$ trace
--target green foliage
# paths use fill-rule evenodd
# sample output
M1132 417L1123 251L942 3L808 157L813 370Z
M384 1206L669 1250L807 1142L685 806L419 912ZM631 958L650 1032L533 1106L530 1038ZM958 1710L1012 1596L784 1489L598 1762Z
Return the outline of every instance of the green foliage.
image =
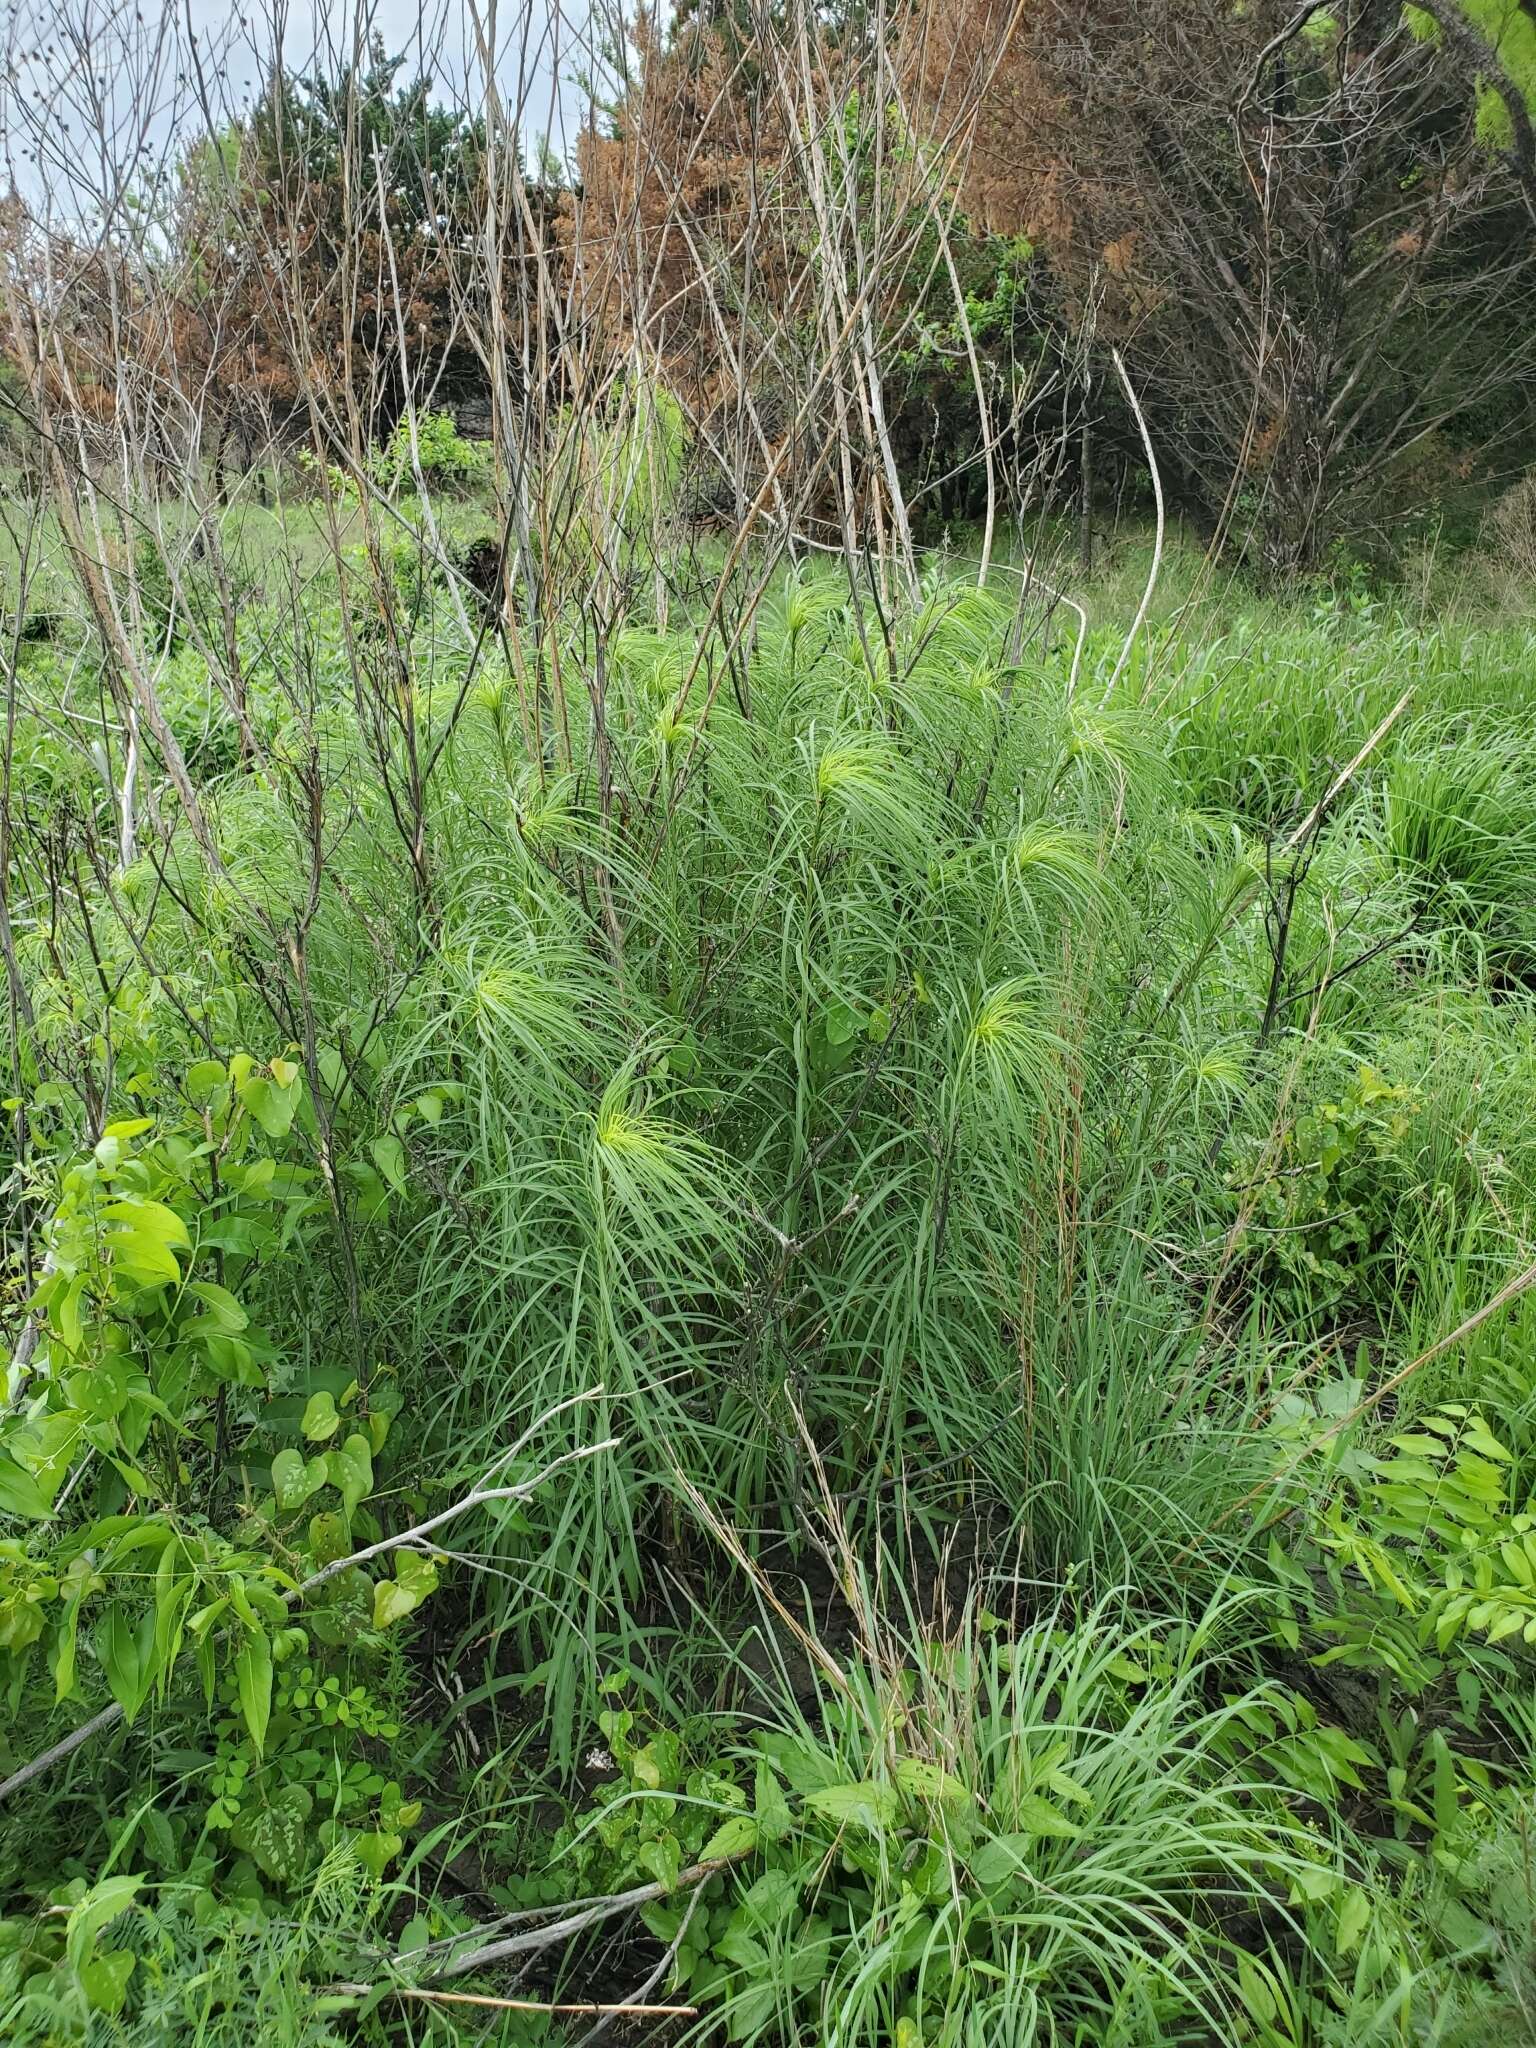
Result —
M674 1988L720 2017L731 2040L820 2040L839 2027L884 2038L959 2042L978 2020L1000 2020L1020 1999L1043 2037L1090 2038L1124 2012L1131 1983L1173 2039L1180 2027L1230 2025L1244 2006L1224 1967L1224 1917L1254 1907L1280 1927L1347 1922L1363 1897L1331 1842L1287 1809L1291 1777L1275 1722L1307 1711L1277 1687L1262 1687L1213 1709L1205 1703L1211 1639L1236 1617L1214 1612L1187 1626L1131 1628L1109 1607L1085 1617L1048 1616L1014 1634L995 1617L971 1612L945 1641L916 1637L880 1668L859 1664L818 1689L813 1713L774 1698L763 1726L723 1763L695 1762L688 1752L708 1731L644 1723L632 1708L608 1709L599 1720L617 1774L597 1792L591 1817L566 1825L550 1845L548 1868L569 1897L651 1880L677 1895L644 1909L652 1934L675 1949ZM1337 1783L1357 1784L1346 1738L1324 1728L1313 1745L1332 1743ZM535 1876L506 1892L508 1903L549 1902L551 1883ZM1392 1957L1385 1942L1363 1983L1379 1982ZM1167 1947L1151 1931L1161 1917L1181 1931Z
M491 451L488 443L467 440L459 434L451 413L432 411L416 417L403 417L374 461L376 478L385 491L396 491L406 484L419 489L420 483L451 490L465 490L488 475Z
M1353 1584L1368 1597L1365 1614L1386 1604L1390 1618L1410 1621L1414 1650L1404 1655L1401 1635L1377 1614L1371 1626L1345 1608L1322 1625L1344 1638L1326 1661L1366 1660L1390 1669L1401 1682L1418 1691L1440 1672L1447 1652L1468 1633L1492 1645L1516 1636L1526 1645L1536 1644L1536 1520L1529 1501L1516 1512L1508 1497L1511 1455L1477 1410L1453 1403L1417 1418L1413 1430L1387 1439L1388 1456L1356 1459L1352 1495L1331 1500L1312 1534L1341 1570L1335 1585Z
M345 1555L393 1414L387 1393L325 1452L307 1458L287 1445L264 1463L272 1500L223 1534L207 1518L225 1488L233 1401L267 1394L277 1350L242 1305L270 1261L292 1255L321 1212L315 1173L284 1158L287 1144L311 1117L299 1066L278 1056L264 1067L243 1054L196 1062L177 1077L172 1108L109 1125L89 1156L63 1162L46 1239L49 1269L27 1305L43 1329L30 1377L0 1427L0 1510L28 1532L0 1543L0 1672L17 1702L36 1658L46 1662L57 1703L84 1696L83 1645L130 1726L149 1702L170 1699L184 1654L194 1661L208 1700L219 1684L258 1760L287 1698L273 1671L305 1634L286 1625L304 1576ZM356 1642L410 1614L436 1585L432 1560L404 1554L376 1588L357 1570L333 1575L310 1623L324 1643ZM304 1407L303 1433L314 1440L338 1437L344 1421L332 1392L319 1390ZM91 1504L87 1518L58 1527L59 1495L67 1477ZM294 1517L316 1494L319 1498L302 1531ZM346 1409L358 1394L354 1379L341 1397ZM358 1721L344 1700L340 1721Z
M555 615L544 646L481 647L411 540L340 564L348 588L245 620L252 754L188 645L162 667L217 854L210 864L160 783L139 859L115 873L116 788L57 736L98 701L66 645L32 650L26 685L54 708L16 724L17 808L9 913L29 1003L9 1039L11 1398L0 1426L0 1764L14 1771L105 1708L122 1716L10 1797L0 1838L0 2022L18 2039L230 2040L246 2010L277 2040L474 2038L461 2014L406 2000L486 1921L646 1887L645 1899L524 1956L534 2001L611 1983L697 2006L696 2039L821 2041L1355 2044L1474 2029L1519 2004L1532 1968L1513 1851L1529 1800L1536 1446L1528 1303L1453 1334L1521 1268L1536 1230L1536 1025L1520 952L1529 912L1529 636L1405 624L1390 599L1186 624L1109 686L1121 635L1094 633L1068 698L1070 653L1015 647L1013 602L931 572L911 606L883 611L843 581L801 574L776 585L729 663L690 617ZM570 589L613 572L645 587L681 464L675 419L630 391L568 451ZM1267 1019L1280 848L1331 791L1294 899L1285 1003ZM1339 769L1412 683L1415 701L1338 791ZM489 1487L451 1528L414 1531Z
M368 1907L365 1883L345 1850L321 1865L301 1919L264 1921L248 1899L232 1905L219 1902L193 1872L177 1867L171 1876L115 1875L89 1885L82 1877L56 1887L34 1915L0 1921L0 2011L9 2039L30 2048L107 2038L143 2041L195 2040L205 2048L234 2048L253 2037L287 2048L338 2048L342 2038L344 2001L317 1995L315 1987L348 1955L347 1930Z
M207 1787L213 1795L203 1826L225 1832L232 1849L248 1857L268 1883L282 1892L298 1887L320 1855L345 1842L376 1879L404 1846L404 1832L420 1819L420 1802L403 1800L399 1784L385 1777L359 1745L385 1746L402 1732L364 1684L347 1685L341 1675L299 1660L310 1647L301 1629L284 1630L273 1646L281 1661L265 1674L266 1712L258 1742L247 1707L245 1674L225 1689L224 1716L212 1724L216 1745Z
M1233 1249L1255 1260L1259 1284L1304 1311L1334 1308L1342 1301L1367 1302L1397 1285L1398 1211L1413 1187L1413 1125L1419 1108L1408 1086L1390 1083L1364 1066L1339 1096L1297 1116L1282 1130L1278 1145L1269 1140L1241 1151L1228 1175L1235 1214Z

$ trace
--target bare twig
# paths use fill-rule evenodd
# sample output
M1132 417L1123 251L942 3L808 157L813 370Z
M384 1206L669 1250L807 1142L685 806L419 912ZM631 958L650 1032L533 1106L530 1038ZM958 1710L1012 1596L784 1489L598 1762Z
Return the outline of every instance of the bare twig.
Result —
M615 2016L641 2009L639 2002L648 1998L672 1967L682 1946L703 1893L705 1880L694 1888L676 1933L654 1967L624 2005L616 2006L602 2016L577 2044L577 2048L590 2048L606 2032Z
M1165 506L1161 478L1152 437L1141 406L1119 350L1113 349L1112 358L1123 385L1141 436L1153 485L1156 509L1156 529L1153 556L1147 580L1140 603L1104 692L1103 701L1107 703L1129 659L1150 607L1160 571L1165 537Z

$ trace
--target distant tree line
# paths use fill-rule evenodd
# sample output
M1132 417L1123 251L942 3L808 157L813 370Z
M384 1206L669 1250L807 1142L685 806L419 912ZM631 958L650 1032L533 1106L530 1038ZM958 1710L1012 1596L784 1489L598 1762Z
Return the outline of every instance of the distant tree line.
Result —
M467 409L510 449L573 405L599 408L624 380L653 379L683 404L691 449L682 506L694 518L788 515L785 484L827 544L897 549L1004 508L1076 503L1090 532L1096 492L1157 481L1171 508L1280 575L1317 566L1341 534L1389 534L1405 512L1482 491L1530 461L1536 424L1536 8L1527 0L1349 0L1332 8L1274 0L986 0L805 9L712 0L634 29L614 91L581 140L572 171L514 160L477 110L448 106L378 42L335 75L274 70L252 111L215 125L181 155L173 187L128 245L43 225L14 194L5 209L5 399L47 437L49 413L111 432L129 385L150 445L239 474L276 442L360 448L386 437L410 409Z

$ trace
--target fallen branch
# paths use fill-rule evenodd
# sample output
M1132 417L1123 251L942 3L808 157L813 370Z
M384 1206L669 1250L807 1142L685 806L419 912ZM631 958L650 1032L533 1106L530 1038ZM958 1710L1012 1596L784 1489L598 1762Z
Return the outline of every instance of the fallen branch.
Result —
M323 1987L319 1996L371 1997L377 1994L436 2004L450 2004L558 2016L609 2019L620 2017L651 2018L696 2016L698 2009L694 2006L629 2002L606 2003L590 2002L548 2002L470 1993L440 1991L404 1985L373 1986L344 1982Z
M60 1741L19 1769L0 1784L0 1802L44 1773L95 1735L124 1717L122 1707L114 1702Z
M338 1574L389 1551L416 1544L431 1532L481 1505L525 1499L563 1467L617 1447L619 1439L611 1437L593 1445L579 1447L556 1458L530 1481L507 1487L481 1486L445 1510L403 1532L381 1540L327 1566L302 1582L296 1591L286 1596L292 1602Z
M1313 809L1285 841L1281 851L1293 851L1326 816L1335 800L1407 708L1413 695L1411 687L1401 697L1348 763L1338 774Z
M589 2048L604 2035L613 2018L623 2013L654 2009L642 2005L673 1966L687 1934L705 1886L702 1881L693 1891L676 1933L655 1966L625 2004L615 2006L603 2014L577 2044L577 2048ZM689 2008L677 2008L681 2013Z
M549 1925L490 1942L451 1957L430 1975L435 1979L448 1979L465 1975L511 1957L531 1953L575 1937L590 1926L641 1905L655 1902L687 1886L700 1886L712 1876L754 1851L749 1844L732 1855L698 1863L681 1871L672 1883L654 1881L592 1902ZM399 1967L410 1967L413 1957L396 1957Z

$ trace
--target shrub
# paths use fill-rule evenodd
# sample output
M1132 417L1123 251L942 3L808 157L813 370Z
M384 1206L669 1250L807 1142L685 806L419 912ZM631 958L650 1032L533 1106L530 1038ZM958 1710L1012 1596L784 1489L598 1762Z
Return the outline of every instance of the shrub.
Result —
M413 436L411 419L403 417L374 461L374 474L381 487L391 492L413 487L417 473L428 485L451 491L466 490L489 474L491 446L488 442L469 440L461 435L451 414L436 410L417 416Z

